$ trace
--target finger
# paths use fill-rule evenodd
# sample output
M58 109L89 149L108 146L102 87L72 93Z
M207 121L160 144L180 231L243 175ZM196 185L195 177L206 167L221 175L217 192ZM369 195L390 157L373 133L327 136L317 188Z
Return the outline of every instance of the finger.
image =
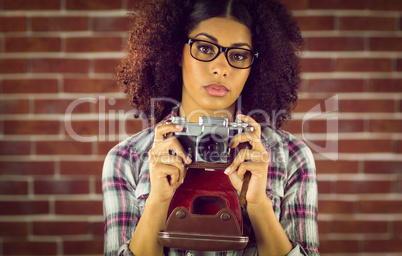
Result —
M225 171L225 173L229 175L238 169L240 165L246 161L259 162L266 162L263 160L268 158L269 161L268 153L264 150L263 152L251 149L241 149L233 161L230 165Z
M242 180L244 179L244 175L245 175L247 171L249 171L253 174L257 172L260 168L261 170L261 163L253 162L243 162L239 167L237 171L237 176Z
M261 129L261 125L251 117L246 115L240 114L238 114L237 117L240 120L246 123L250 126L253 127L253 130L259 132L260 134Z
M166 137L167 134L171 133L178 132L182 131L183 127L179 125L173 124L162 124L164 125L157 126L155 129L154 143L159 143L164 141Z
M171 155L174 151L175 154L181 158L184 163L189 164L192 162L191 157L184 149L181 144L177 139L176 137L173 137L166 139L167 144L164 144L168 147L166 149Z
M180 181L180 172L178 168L174 166L170 165L168 165L161 163L159 163L155 165L156 166L152 169L152 173L159 179L167 179L167 182L168 180L170 186L172 186Z
M230 147L233 148L244 142L249 142L253 147L253 144L262 142L261 141L261 128L260 124L256 122L253 118L250 117L245 115L241 114L237 115L238 119L246 123L247 123L248 126L245 132L235 135L230 144Z
M162 158L160 162L166 165L174 166L175 167L179 170L178 177L177 179L179 183L183 183L183 181L185 176L186 168L184 164L183 163L182 159L178 156L169 155Z

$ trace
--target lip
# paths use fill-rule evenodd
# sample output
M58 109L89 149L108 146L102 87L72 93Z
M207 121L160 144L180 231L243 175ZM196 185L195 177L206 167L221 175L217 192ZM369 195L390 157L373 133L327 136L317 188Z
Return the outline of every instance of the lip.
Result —
M229 91L229 89L225 86L221 84L210 84L203 87L210 96L218 97L222 97L226 95Z

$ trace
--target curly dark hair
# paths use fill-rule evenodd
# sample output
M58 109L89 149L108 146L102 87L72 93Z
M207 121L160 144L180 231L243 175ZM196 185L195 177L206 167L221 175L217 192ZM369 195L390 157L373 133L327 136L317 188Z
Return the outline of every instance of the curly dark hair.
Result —
M139 9L131 14L132 25L125 49L126 55L122 60L117 68L116 78L129 98L130 104L148 118L152 118L159 122L171 111L171 104L166 100L152 101L152 99L164 97L174 104L181 101L182 89L182 79L181 68L178 64L189 33L202 21L214 17L230 17L247 26L252 33L254 50L259 52L259 57L251 68L250 74L241 95L241 112L249 115L261 123L267 122L276 128L281 128L291 117L291 111L295 107L297 99L297 92L300 82L300 62L297 53L303 46L303 40L296 22L292 15L283 4L276 0L148 0Z

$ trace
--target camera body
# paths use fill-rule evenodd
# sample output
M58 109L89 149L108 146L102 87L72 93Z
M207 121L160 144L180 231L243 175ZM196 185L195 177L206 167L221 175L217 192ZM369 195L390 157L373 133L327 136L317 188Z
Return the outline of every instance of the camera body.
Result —
M172 123L180 125L184 127L182 131L173 134L181 144L184 150L191 156L192 162L188 167L195 168L208 168L212 169L225 168L230 165L234 158L242 147L232 149L228 146L230 142L236 134L242 133L251 128L246 124L240 121L229 123L228 119L223 117L217 117L201 116L198 123L191 123L187 122L185 117L172 117Z

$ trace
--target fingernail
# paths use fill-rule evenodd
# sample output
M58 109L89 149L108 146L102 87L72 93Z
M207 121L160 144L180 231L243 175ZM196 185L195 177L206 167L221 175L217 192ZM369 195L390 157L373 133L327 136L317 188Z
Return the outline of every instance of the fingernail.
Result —
M184 179L183 177L180 181L180 184L183 184L184 183Z
M227 175L230 173L231 169L231 167L229 167L223 172Z
M175 125L175 128L180 130L184 128L180 125Z
M231 148L232 147L234 143L233 140L229 142L228 147Z
M192 162L192 159L190 154L189 154L186 159L186 163L189 164Z

